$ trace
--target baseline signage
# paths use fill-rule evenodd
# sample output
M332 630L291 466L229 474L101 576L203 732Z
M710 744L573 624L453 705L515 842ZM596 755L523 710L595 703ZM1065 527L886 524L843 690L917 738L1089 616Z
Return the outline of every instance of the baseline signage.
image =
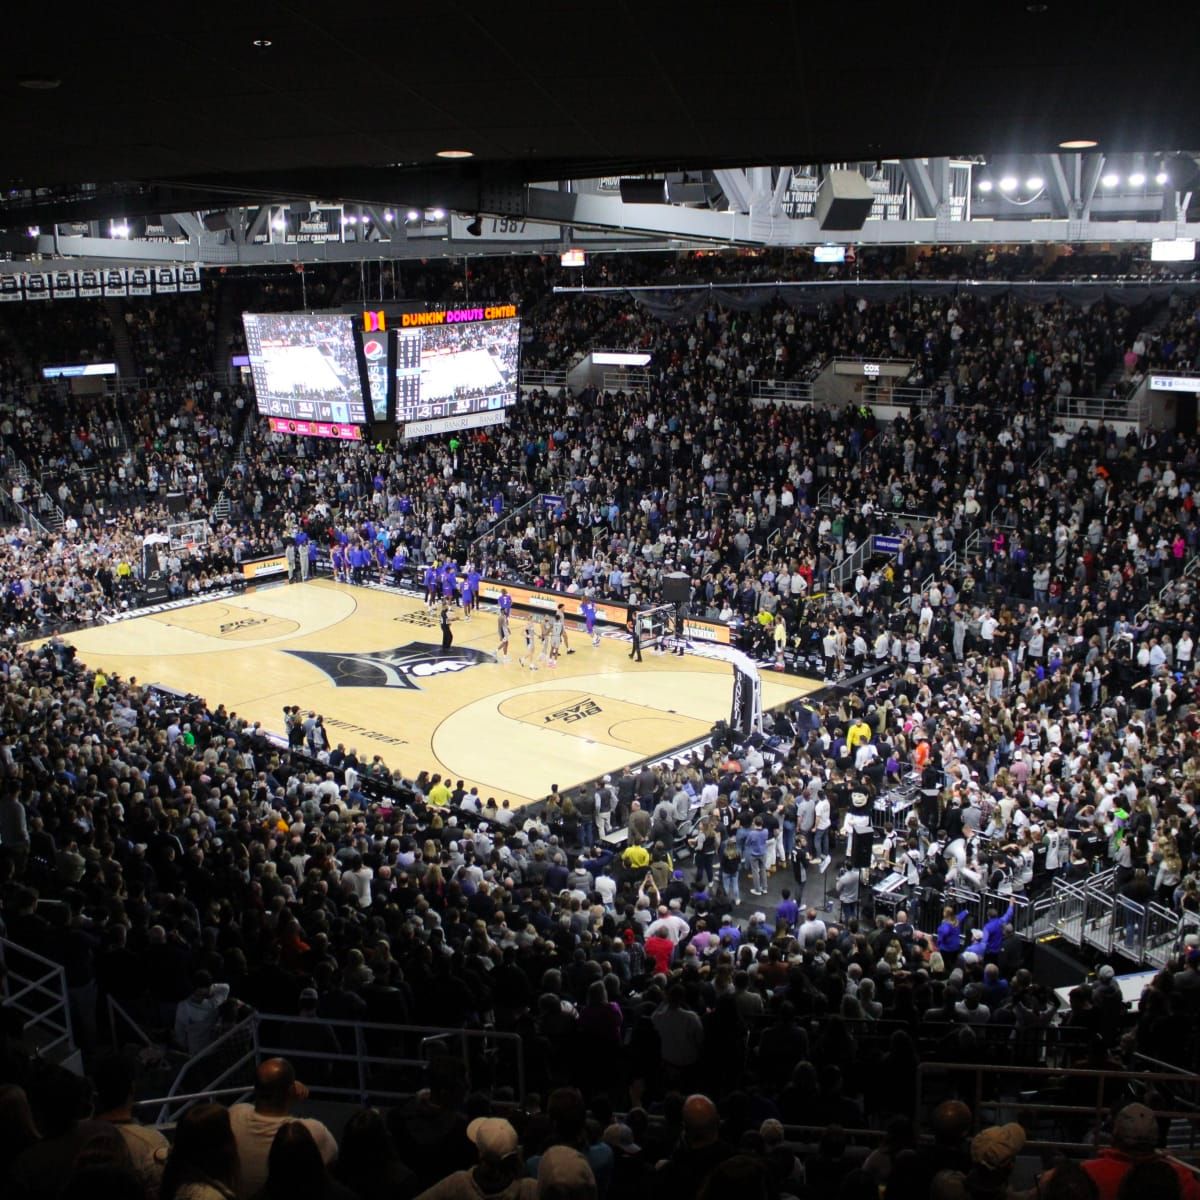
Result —
M340 424L284 418L270 417L269 424L271 432L315 437L357 441L362 440L362 431L357 425Z
M902 541L901 537L886 535L872 535L872 549L874 553L887 554L898 554Z
M566 616L582 619L581 604L584 598L551 590L538 590L515 584L483 579L480 584L480 597L486 600L497 601L503 588L507 590L515 608L533 610L538 612L553 613L561 603ZM607 601L596 601L596 621L624 627L628 619L629 607L623 604Z
M686 639L727 645L731 644L732 638L730 626L722 622L707 620L699 618L684 617L684 635Z
M243 561L240 565L245 580L250 581L272 577L287 573L287 561L285 555L273 555L264 558Z

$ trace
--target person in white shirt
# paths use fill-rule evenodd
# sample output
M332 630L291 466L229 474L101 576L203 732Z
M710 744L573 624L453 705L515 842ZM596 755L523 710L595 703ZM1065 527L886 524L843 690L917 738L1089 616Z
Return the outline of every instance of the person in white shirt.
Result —
M826 939L827 929L825 922L818 918L816 909L810 907L806 910L805 919L800 925L797 935L797 939L802 951L812 947L817 941Z
M268 1157L276 1134L281 1126L298 1119L311 1133L327 1168L337 1159L337 1143L330 1131L322 1122L313 1118L295 1118L290 1115L293 1104L308 1097L308 1089L297 1080L292 1065L283 1058L273 1058L261 1064L257 1069L253 1104L241 1103L230 1107L229 1115L240 1163L240 1179L237 1195L239 1200L249 1200L260 1192L266 1181L268 1170Z
M814 854L809 860L814 863L818 862L829 855L829 833L831 825L831 813L829 800L822 795L816 801L814 811Z
M1175 646L1175 654L1176 662L1180 671L1185 671L1189 669L1192 660L1194 644L1189 632L1185 628Z
M202 969L194 974L192 992L176 1006L174 1031L176 1044L193 1056L207 1047L212 1040L216 1029L220 1009L230 997L230 986L226 983L214 984L211 975Z
M364 864L360 857L356 856L341 876L341 884L344 892L355 897L358 906L363 910L371 906L371 885L374 873L372 869Z

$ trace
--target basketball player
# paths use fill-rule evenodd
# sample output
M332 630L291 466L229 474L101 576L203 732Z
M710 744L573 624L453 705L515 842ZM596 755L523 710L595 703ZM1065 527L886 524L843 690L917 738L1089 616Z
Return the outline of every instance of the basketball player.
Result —
M550 665L556 665L561 651L565 623L560 608L549 621L549 632L550 640L549 657Z
M565 612L564 605L558 604L553 620L556 629L561 642L562 648L569 654L574 653L574 650L570 649L569 644L568 632L565 621Z
M498 651L501 663L507 664L509 660L508 656L510 632L510 620L503 608L499 608L497 616L497 625L499 642Z
M535 651L535 632L533 615L528 615L524 629L524 655L519 658L519 666L524 667L528 666L530 670L537 670Z
M469 620L474 609L475 603L475 594L470 581L469 576L463 580L461 588L461 601L463 612L463 619Z
M425 588L425 598L424 602L427 607L433 607L437 598L439 583L439 568L437 563L431 563L425 568L423 580Z
M343 576L345 571L345 553L341 545L336 545L332 548L331 555L331 562L332 570L335 582L344 582Z
M594 600L586 599L581 602L580 610L585 622L586 632L594 647L598 647L600 643L599 634L595 630L596 616L596 606Z
M556 666L557 650L557 644L553 648L553 654L551 645L552 635L552 624L549 616L543 616L540 625L540 659L548 666Z

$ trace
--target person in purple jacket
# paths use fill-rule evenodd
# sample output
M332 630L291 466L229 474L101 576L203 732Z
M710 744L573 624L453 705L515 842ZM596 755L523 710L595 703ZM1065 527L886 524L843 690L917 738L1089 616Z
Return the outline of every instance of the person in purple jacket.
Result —
M956 914L952 906L946 906L944 910L942 923L938 927L936 933L937 947L942 956L948 970L952 967L954 961L962 949L962 926L968 915L968 910L962 910Z

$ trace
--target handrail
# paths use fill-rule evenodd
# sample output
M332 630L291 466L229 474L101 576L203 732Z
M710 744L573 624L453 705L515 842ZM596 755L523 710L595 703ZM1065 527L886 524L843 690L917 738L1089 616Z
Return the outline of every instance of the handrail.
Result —
M139 1041L146 1047L154 1047L154 1042L140 1025L114 997L106 994L106 1004L109 1020L109 1027L112 1037L112 1044L114 1052L120 1048L117 1037L117 1020L118 1016L131 1029Z
M69 1051L76 1049L65 968L52 960L5 938L0 938L0 988L3 992L5 1004L26 1016L23 1029L45 1026L57 1036L38 1048L42 1055L65 1043ZM14 971L9 960L11 953L25 956L47 968L43 974L35 978ZM41 1011L19 1002L24 996L39 994L49 999L50 1003ZM45 985L52 979L57 981L57 990ZM11 990L15 981L19 986L17 992ZM61 1020L55 1016L61 1011Z

